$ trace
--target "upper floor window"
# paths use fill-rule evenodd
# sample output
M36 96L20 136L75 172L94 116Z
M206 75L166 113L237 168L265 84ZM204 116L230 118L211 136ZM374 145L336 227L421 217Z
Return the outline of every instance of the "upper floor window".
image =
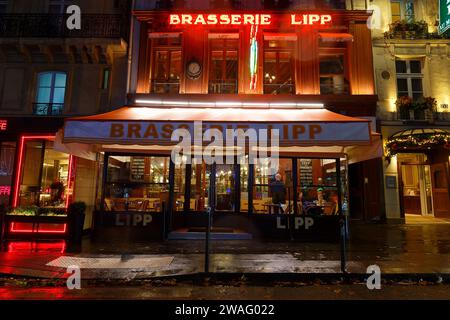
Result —
M6 13L7 11L8 4L8 0L0 0L0 14Z
M396 60L397 86L397 91L398 97L405 96L409 96L415 101L416 101L423 97L423 85L422 60Z
M238 50L239 40L231 35L229 38L219 39L210 39L210 55L209 78L209 93L238 93Z
M326 34L320 34L319 51L319 66L320 88L320 94L349 94L350 90L349 79L349 70L348 65L347 48L348 42L353 38L347 38L343 33L341 38L337 35L330 36Z
M294 73L295 75L294 53L296 36L291 37L287 36L286 37L266 36L264 43L264 94L294 94L295 90Z
M57 115L62 113L64 106L66 88L67 78L67 74L63 72L44 72L38 74L37 80L36 101L34 105L34 114L39 115Z
M63 14L65 13L67 8L70 4L69 5L69 0L49 0L49 13L54 14Z
M413 22L415 18L414 15L414 6L413 1L409 0L392 0L391 3L391 12L392 22L396 22L401 20L405 20L408 22Z
M152 41L153 55L153 65L151 79L151 91L154 93L179 93L180 81L182 66L181 36L177 34L175 37L165 38L154 38Z
M346 65L345 55L342 51L342 53L324 53L320 55L320 94L349 94L349 84Z

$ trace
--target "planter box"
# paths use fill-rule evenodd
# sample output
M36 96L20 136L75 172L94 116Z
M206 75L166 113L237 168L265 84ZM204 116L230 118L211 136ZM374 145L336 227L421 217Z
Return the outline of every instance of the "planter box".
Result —
M68 221L67 216L31 216L9 215L5 215L5 239L19 239L23 238L28 239L30 238L35 239L66 239L68 234Z

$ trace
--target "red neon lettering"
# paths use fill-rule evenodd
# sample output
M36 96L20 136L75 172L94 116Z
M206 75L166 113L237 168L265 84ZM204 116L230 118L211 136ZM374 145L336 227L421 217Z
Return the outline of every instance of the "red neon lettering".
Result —
M181 21L178 15L176 14L171 14L169 17L169 24L172 25L177 25L181 23Z
M241 16L236 14L235 14L231 16L231 24L236 25L242 24L241 23Z
M261 14L261 20L260 24L263 25L270 25L271 21L271 15L267 14L263 14L262 16Z
M217 15L211 14L209 14L207 20L208 20L208 24L217 24L218 22Z
M184 24L190 24L188 25L192 24L193 17L191 16L193 15L183 14L181 16L181 23Z
M11 187L9 186L0 186L0 196L9 196L11 192Z
M230 24L230 18L229 16L224 14L225 15L220 15L220 24Z
M214 14L206 14L208 15L200 14L196 15L188 14L169 14L169 24L172 25L214 25L218 24L223 25L260 25L271 25L271 14L221 14L220 15Z
M331 15L306 14L305 14L300 17L292 13L291 18L291 25L310 25L319 24L323 25L331 22L333 20L332 19Z
M248 14L244 14L243 17L244 24L254 24L255 22L255 17L252 15Z
M320 20L320 16L316 14L311 14L313 15L309 15L309 24L312 24L310 25L314 24Z
M323 25L331 22L332 20L332 19L331 15L322 15L321 18L321 24Z
M199 14L195 20L194 24L201 24L205 25L206 23L205 19L204 19L203 15L200 14L200 16Z
M0 131L6 131L7 129L7 120L0 120Z

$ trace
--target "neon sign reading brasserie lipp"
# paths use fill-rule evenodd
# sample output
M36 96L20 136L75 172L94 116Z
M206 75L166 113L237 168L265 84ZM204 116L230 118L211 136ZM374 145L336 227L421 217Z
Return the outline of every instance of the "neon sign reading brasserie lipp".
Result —
M172 25L271 25L272 21L272 14L170 14L169 19L169 24ZM332 21L332 16L328 14L290 14L290 25L321 25L330 24Z

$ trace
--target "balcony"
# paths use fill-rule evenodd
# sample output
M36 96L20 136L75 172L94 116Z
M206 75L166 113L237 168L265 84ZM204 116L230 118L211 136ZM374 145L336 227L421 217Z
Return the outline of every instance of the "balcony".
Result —
M385 118L381 120L394 121L399 121L411 123L429 123L442 122L446 122L450 121L450 112L439 112L427 110L419 111L415 111L411 110L407 112L389 112Z
M27 37L44 38L117 38L128 39L128 17L124 15L98 14L85 14L81 16L81 22L82 26L81 30L69 30L66 25L68 15L62 14L2 14L0 17L0 37L7 38L23 38Z
M419 21L409 22L402 20L393 23L389 25L389 31L384 33L385 39L401 39L405 40L428 39L448 39L449 35L444 34L440 35L437 33L432 33L428 32L428 24L424 21Z
M64 104L48 103L34 103L33 106L33 114L37 116L59 116L63 114L64 106Z
M238 91L238 86L237 81L227 81L215 80L213 81L209 81L209 93L216 94L236 94Z

